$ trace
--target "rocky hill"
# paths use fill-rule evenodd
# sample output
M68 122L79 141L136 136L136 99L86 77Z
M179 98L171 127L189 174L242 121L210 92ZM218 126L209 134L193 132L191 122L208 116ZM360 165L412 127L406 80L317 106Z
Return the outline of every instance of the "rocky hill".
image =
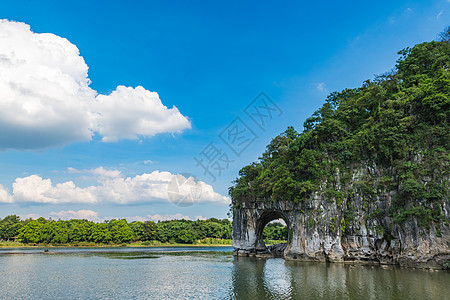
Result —
M449 192L450 130L449 126L450 92L450 55L449 30L447 29L440 40L419 44L399 52L400 57L392 71L365 82L361 87L332 93L321 108L305 121L303 132L299 133L292 127L273 139L258 161L242 168L230 191L234 213L233 236L236 254L251 255L266 251L261 234L266 223L281 216L289 226L289 240L284 254L287 259L372 262L434 268L450 268L450 213Z

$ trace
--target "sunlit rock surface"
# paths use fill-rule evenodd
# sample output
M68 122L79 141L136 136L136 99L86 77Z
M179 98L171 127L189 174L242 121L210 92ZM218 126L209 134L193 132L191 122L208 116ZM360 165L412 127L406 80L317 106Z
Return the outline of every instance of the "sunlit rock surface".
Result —
M428 228L419 226L417 219L412 218L401 224L395 223L390 217L368 218L370 212L377 210L388 210L391 204L392 192L381 193L370 203L363 201L363 197L356 192L351 199L345 199L339 205L334 201L330 201L320 192L299 203L291 201L263 201L246 200L234 207L233 232L233 240L234 254L238 256L248 256L271 257L277 256L272 248L267 248L263 240L263 230L267 223L273 220L281 218L286 222L289 230L288 242L283 252L285 260L390 264L411 267L441 269L448 269L450 264L450 232L448 224L450 220L449 207L449 198L444 199L443 212L445 219L438 224L431 224ZM347 217L351 209L351 218Z

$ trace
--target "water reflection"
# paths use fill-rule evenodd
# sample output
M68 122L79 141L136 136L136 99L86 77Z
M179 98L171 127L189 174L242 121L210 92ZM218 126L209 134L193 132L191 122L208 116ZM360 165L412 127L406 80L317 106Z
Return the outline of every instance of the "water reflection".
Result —
M231 298L236 299L261 299L265 293L265 288L263 279L261 275L263 272L266 261L264 260L259 260L255 258L235 258L233 263L232 276L232 280L233 288Z
M264 266L263 278L264 284L266 288L267 293L271 298L278 299L290 299L293 294L292 275L290 268L286 268L284 261L280 258L275 259L271 259L267 260Z
M418 270L361 266L351 266L339 264L287 262L282 259L237 258L230 256L228 252L215 249L208 251L169 249L169 251L154 251L154 249L136 249L115 251L62 251L52 254L37 253L27 254L0 254L0 276L2 283L0 290L0 299L297 299L301 298L314 299L441 299L450 293L450 273L445 271L437 272Z
M418 270L389 267L315 263L285 261L281 259L272 259L266 260L253 258L239 257L234 260L232 275L233 289L229 297L233 299L294 299L298 298L315 299L424 299L440 299L450 292L450 273L443 271L436 271Z

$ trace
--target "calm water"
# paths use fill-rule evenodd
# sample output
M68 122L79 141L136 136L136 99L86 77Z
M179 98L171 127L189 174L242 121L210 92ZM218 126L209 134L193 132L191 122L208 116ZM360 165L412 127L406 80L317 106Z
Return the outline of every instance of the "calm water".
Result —
M259 259L229 257L233 248L202 247L204 248L148 248L80 249L68 248L50 249L53 253L42 254L43 249L0 249L0 299L301 299L446 299L450 294L450 273L407 269L341 265L337 264L286 262L282 259L259 260Z

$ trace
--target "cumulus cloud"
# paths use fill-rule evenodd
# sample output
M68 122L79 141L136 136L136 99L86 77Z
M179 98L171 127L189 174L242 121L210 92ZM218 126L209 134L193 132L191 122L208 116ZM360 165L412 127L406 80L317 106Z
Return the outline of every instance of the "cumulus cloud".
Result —
M121 176L121 172L118 170L108 170L102 167L98 167L98 168L91 170L88 171L88 172L101 178L116 178Z
M155 171L151 173L146 173L132 177L125 177L121 176L105 178L107 177L97 178L101 185L96 188L98 196L102 201L108 201L123 204L147 202L157 199L173 202L180 205L184 201L193 203L197 202L204 202L221 205L230 203L230 199L215 192L211 186L201 181L195 181L190 178L186 178L181 175L175 175L169 172ZM174 182L174 176L179 184L176 191L179 195L190 196L193 188L199 192L195 199L187 197L181 199L173 197L173 189L168 185Z
M27 24L0 19L0 109L2 113L0 117L0 149L38 149L67 144L78 141L89 141L95 133L102 135L104 141L117 141L121 139L135 139L139 137L146 137L165 132L178 132L191 127L189 120L174 107L170 109L163 105L157 93L147 91L142 87L132 88L120 86L110 95L98 95L96 91L89 87L88 68L77 47L64 38L48 33L34 33Z
M115 142L121 139L136 139L140 136L152 136L159 133L168 132L177 132L187 128L191 128L189 120L181 114L176 107L169 109L163 105L156 92L151 92L139 86L134 89L130 87L118 86L116 90L109 95L98 95L94 106L94 110L97 114L98 125L97 130L103 137L102 140L106 142Z
M37 175L33 175L23 178L17 178L13 184L13 192L14 202L32 202L48 204L79 203L97 203L97 198L95 195L95 187L82 188L76 187L74 183L70 181L53 185L50 179L43 179Z
M181 219L190 220L190 218L189 216L185 216L180 213L172 215L165 214L165 215L154 214L156 215L147 215L151 220L156 221L160 221L177 219L179 220Z
M191 218L180 213L175 214L169 215L170 214L160 215L160 214L141 216L129 217L125 218L129 221L142 221L140 222L150 221L159 222L157 221L173 220L175 219L180 220L182 219L187 220L191 220ZM198 216L204 220L206 220L207 219L200 216Z
M146 173L132 177L124 177L119 170L110 170L100 167L95 169L82 171L69 169L72 173L91 173L99 184L82 188L75 185L74 181L53 184L51 179L44 179L37 175L33 175L21 178L17 178L13 184L12 195L0 185L0 202L13 203L23 202L28 203L53 204L80 203L92 204L99 203L113 203L122 204L159 202L170 201L181 206L183 199L175 198L168 191L169 185L176 176L178 182L187 184L177 186L176 192L181 195L191 195L193 188L197 194L194 202L187 196L185 201L191 201L190 205L196 202L223 205L229 205L230 198L223 196L213 190L212 186L200 181L195 181L191 178L185 178L181 175L174 175L169 172L155 171L151 173Z
M151 173L146 173L132 177L103 178L99 178L99 181L102 185L97 188L99 195L103 200L121 204L136 203L150 201L153 199L161 199L168 200L167 186L173 175L168 172L163 172L155 171Z
M70 210L69 211L51 212L49 215L53 217L53 218L65 220L74 219L84 219L96 222L100 222L104 220L105 219L100 218L97 212L90 210L80 210L76 211Z
M11 195L10 195L8 190L6 189L1 185L0 186L0 203L13 203L13 199Z
M37 219L41 217L48 219L59 219L63 220L78 219L85 219L91 221L97 222L101 222L107 219L112 219L110 218L100 218L97 212L90 210L80 210L76 211L70 210L69 211L49 212L51 213L40 214L32 213L24 215L20 215L20 219Z
M92 133L90 127L89 105L96 95L95 91L89 88L88 67L83 59L79 54L77 47L65 39L49 33L43 34L36 34L31 31L29 26L25 24L0 20L0 109L2 113L0 119L0 147L21 149L34 148L39 148L83 140L90 140Z

